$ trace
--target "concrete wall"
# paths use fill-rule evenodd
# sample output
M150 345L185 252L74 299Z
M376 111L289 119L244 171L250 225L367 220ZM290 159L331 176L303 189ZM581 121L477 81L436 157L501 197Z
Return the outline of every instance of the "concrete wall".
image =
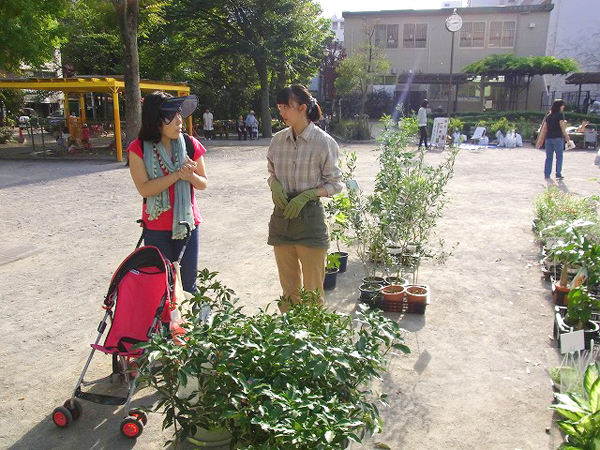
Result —
M600 72L600 27L598 23L600 16L600 0L553 0L555 7L551 13L547 43L547 54L561 58L574 58L579 64L582 72ZM574 91L579 88L575 85L568 85L564 83L565 76L545 76L550 91ZM583 85L581 89L592 91L592 97L600 98L600 85Z

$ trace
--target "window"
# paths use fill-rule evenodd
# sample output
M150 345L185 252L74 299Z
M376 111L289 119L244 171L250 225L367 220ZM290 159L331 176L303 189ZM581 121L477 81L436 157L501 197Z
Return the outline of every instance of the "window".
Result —
M485 34L486 22L465 22L462 27L460 31L460 47L465 48L483 48L485 40Z
M398 25L376 25L375 32L375 45L384 48L398 48Z
M340 29L344 29L344 22L342 22L344 21L340 22Z
M498 21L499 22L491 22L490 24L489 47L514 47L516 21L506 21L502 22Z
M403 48L426 48L427 40L427 24L404 24L403 33Z
M333 30L337 30L338 28L338 22L332 22L332 28Z

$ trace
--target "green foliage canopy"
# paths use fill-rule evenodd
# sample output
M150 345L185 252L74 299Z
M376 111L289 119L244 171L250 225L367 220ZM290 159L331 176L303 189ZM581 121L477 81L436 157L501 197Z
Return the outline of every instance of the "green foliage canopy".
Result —
M22 63L35 67L39 67L44 63L52 60L54 50L59 47L61 41L64 37L59 22L66 10L68 0L5 0L0 3L0 52L0 70L11 72L18 72Z
M492 54L479 61L469 64L461 70L466 73L470 73L482 76L508 76L513 75L530 76L548 74L565 74L579 70L578 64L573 60L569 58L559 59L552 56L536 56L522 57L511 54Z

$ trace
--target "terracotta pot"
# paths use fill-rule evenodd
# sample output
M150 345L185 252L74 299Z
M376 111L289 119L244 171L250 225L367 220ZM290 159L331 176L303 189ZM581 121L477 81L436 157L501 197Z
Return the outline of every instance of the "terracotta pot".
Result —
M401 285L390 285L382 288L381 292L384 299L390 301L401 302L404 300L405 292L405 287Z
M556 281L553 286L553 296L555 304L561 306L568 306L568 298L567 296L570 291L569 287L564 287L559 285Z
M420 304L426 304L427 299L428 295L428 291L427 287L420 285L411 285L406 287L406 293L405 295L409 303Z

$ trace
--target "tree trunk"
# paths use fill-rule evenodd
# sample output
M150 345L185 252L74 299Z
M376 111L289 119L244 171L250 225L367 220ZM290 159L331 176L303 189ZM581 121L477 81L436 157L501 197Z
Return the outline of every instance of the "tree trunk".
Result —
M272 134L271 129L271 120L269 104L269 88L268 71L266 63L263 59L255 59L255 65L259 76L261 99L261 113L260 115L262 123L262 133L264 138L271 138Z
M360 109L359 113L361 117L361 119L365 112L365 108L367 100L368 90L368 85L365 81L365 86L363 87L362 88L360 105Z
M125 121L125 126L126 138L124 144L125 149L129 143L136 138L141 127L141 101L138 48L137 38L138 26L138 13L139 9L138 0L113 0L116 12L124 55L125 70L124 71L125 93L126 108Z

